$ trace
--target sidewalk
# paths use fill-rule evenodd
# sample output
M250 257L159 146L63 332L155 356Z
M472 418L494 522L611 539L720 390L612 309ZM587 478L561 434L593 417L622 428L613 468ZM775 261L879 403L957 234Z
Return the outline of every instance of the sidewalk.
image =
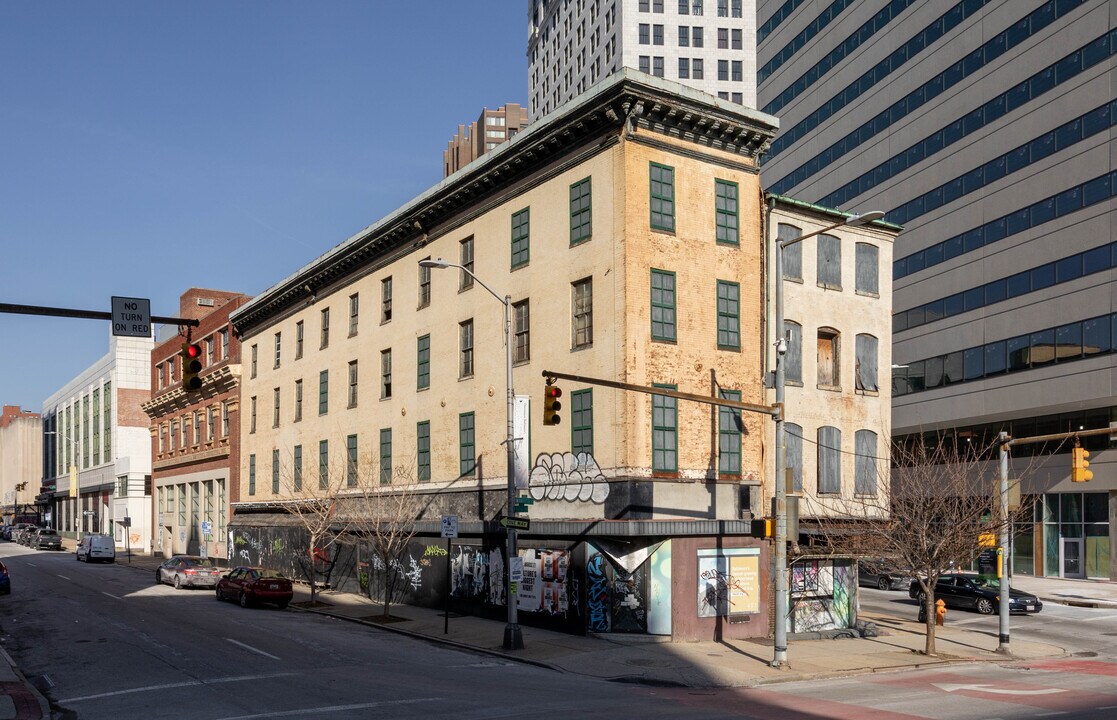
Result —
M862 612L858 618L876 623L882 633L878 638L790 639L787 668L771 668L772 642L739 640L675 643L663 637L617 634L578 636L522 626L525 649L508 653L502 649L504 622L451 614L448 634L443 611L407 605L391 605L391 615L402 620L390 623L379 622L383 607L359 595L330 590L318 593L320 602L329 604L312 610L291 606L292 610L324 615L512 661L532 664L562 672L651 685L695 687L746 687L769 683L882 672L931 665L971 661L1001 661L1063 656L1064 650L1053 645L1012 639L1010 656L996 654L997 637L949 625L936 630L937 658L921 655L925 640L923 624L908 619ZM1038 595L1044 602L1117 609L1117 583L1018 576L1014 584ZM25 678L8 655L0 651L0 720L36 720L50 718L47 701ZM117 563L150 574L163 558L156 557L118 554ZM307 586L296 582L294 603L308 603L311 595ZM73 552L74 541L66 539L63 552Z

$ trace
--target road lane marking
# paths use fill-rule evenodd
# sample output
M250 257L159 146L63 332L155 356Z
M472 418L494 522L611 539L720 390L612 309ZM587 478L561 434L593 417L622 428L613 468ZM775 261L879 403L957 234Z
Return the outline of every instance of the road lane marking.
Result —
M185 687L204 686L235 682L249 681L296 675L298 673L286 672L275 673L219 678L208 680L196 680L148 686L66 699L58 702L63 703L69 703L100 699L117 696Z
M1066 692L1066 690L1058 688L1049 688L1025 690L1026 689L1012 689L996 688L988 684L964 684L932 683L932 685L946 692L953 692L959 690L965 690L988 693L1010 695L1045 695Z
M245 649L276 660L281 660L281 658L246 644L230 638L226 638L226 640Z
M102 594L118 600L122 600L122 598L120 597L104 591L102 591Z
M1061 715L1067 714L1067 711L1053 711L1055 712L1040 713L1035 716L1039 717L1045 717Z
M1103 616L1089 617L1085 618L1081 618L1082 621L1087 622L1092 622L1102 620L1112 620L1117 619L1117 615L1105 615Z
M32 567L38 567L37 564L31 562L27 562L27 566L28 565Z
M56 576L62 579L69 581L72 579L68 577L60 574L56 574Z
M312 715L335 712L344 712L353 710L374 708L378 707L406 705L427 702L435 702L443 700L443 698L431 697L427 698L382 701L366 703L309 708L279 712L275 711L257 714L225 717L218 720L254 720L258 718L267 718Z

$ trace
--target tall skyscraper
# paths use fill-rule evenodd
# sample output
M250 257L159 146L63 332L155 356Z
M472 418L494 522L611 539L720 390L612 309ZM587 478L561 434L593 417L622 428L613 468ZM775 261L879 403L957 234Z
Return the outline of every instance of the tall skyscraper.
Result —
M755 0L577 0L569 2L550 0L529 0L529 115L533 120L547 114L622 67L629 67L658 77L674 80L720 98L755 109L756 105L756 23Z
M893 436L924 434L926 442L986 443L1002 429L1017 438L1110 427L1117 421L1117 245L1114 241L1117 178L1114 153L1116 12L1107 0L872 0L805 3L798 0L760 0L758 16L759 107L782 121L761 173L766 189L847 211L885 210L886 219L906 227L895 243ZM1091 453L1092 482L1070 482L1072 441L1014 446L1012 454L1048 456L1023 487L1041 502L1013 546L1014 572L1053 576L1117 578L1117 557L1109 550L1117 540L1117 450L1108 434L1079 439Z

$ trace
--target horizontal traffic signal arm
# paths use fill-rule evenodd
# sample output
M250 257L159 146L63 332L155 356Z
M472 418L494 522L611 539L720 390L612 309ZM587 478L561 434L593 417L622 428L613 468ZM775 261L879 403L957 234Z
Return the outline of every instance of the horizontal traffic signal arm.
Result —
M543 370L542 375L547 378L553 378L591 385L595 385L630 391L663 396L713 405L738 409L744 411L770 415L776 418L781 413L778 405L761 405L715 397L682 392L661 388L637 385L586 376L574 375L547 370Z

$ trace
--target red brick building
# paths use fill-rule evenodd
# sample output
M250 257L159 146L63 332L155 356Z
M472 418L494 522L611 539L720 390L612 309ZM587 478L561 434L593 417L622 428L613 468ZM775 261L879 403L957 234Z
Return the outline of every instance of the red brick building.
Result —
M240 293L192 288L181 295L179 317L199 320L200 326L162 337L151 353L151 376L152 398L142 406L150 420L153 485L152 549L156 555L189 554L228 559L227 529L231 503L239 500L239 390L241 371L241 345L229 322L229 315L252 298ZM181 350L188 338L202 347L201 389L187 394L182 388Z

